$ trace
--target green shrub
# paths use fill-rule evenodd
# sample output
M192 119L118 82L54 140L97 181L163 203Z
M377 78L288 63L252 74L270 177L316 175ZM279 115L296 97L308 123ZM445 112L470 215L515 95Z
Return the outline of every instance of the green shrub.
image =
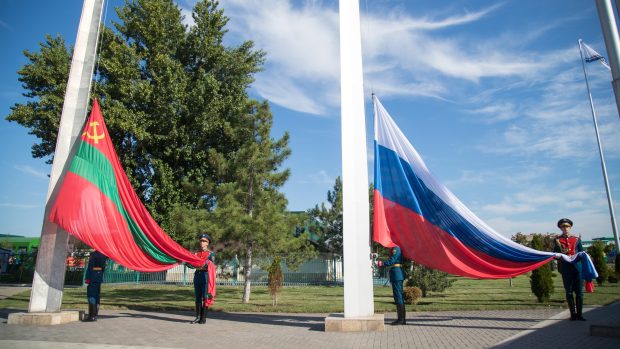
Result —
M595 241L593 245L588 248L588 252L591 257L596 270L600 276L596 280L599 286L603 284L606 281L609 274L609 269L606 263L606 256L604 250L606 245L601 241Z
M421 297L422 299L422 290L417 287L413 286L411 287L405 287L403 291L403 298L405 303L408 304L416 304Z
M610 273L607 280L610 283L618 283L620 280L620 276L618 274L614 273Z
M422 292L423 297L426 297L429 291L438 292L443 292L446 288L450 287L454 281L453 279L449 278L449 274L442 271L431 269L419 264L412 262L413 266L413 272L411 277L406 281L406 286L410 287L414 286L419 288Z
M549 263L548 263L531 272L530 283L532 292L536 295L538 302L542 303L547 301L550 299L550 295L554 292L554 287L552 278L552 274ZM532 240L531 244L533 249L542 250L544 246L543 241L539 235L535 235Z
M272 305L277 306L278 295L283 285L283 274L280 266L281 260L281 256L276 256L273 260L272 264L268 269L268 286L272 300Z

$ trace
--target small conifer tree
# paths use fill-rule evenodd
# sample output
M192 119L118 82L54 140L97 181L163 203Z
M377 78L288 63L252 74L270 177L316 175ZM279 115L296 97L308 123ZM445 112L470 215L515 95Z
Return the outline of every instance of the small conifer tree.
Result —
M280 266L281 258L278 256L276 256L273 261L268 270L268 286L272 299L272 304L274 307L278 305L277 304L278 295L283 285L283 274Z
M606 261L606 256L604 250L605 246L602 241L596 241L592 246L588 247L588 252L590 255L595 268L599 275L600 276L596 279L599 286L603 284L607 280L609 272L608 267Z
M554 292L552 274L549 263L546 263L537 269L532 271L530 278L531 291L536 295L538 302L542 303L547 301L550 299L550 295ZM532 248L539 250L544 250L543 238L538 234L533 237L531 244Z
M439 270L431 269L419 264L412 262L412 272L411 277L407 280L406 285L408 287L418 287L422 292L422 297L426 297L428 292L443 292L446 288L450 288L455 279L449 277L448 273Z

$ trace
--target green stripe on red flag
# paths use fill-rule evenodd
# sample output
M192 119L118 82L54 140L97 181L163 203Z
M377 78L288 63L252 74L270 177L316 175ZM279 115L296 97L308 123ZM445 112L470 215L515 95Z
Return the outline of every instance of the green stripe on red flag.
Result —
M98 149L89 143L82 141L72 162L69 171L74 173L90 182L115 204L118 211L124 218L127 225L137 245L156 260L162 263L171 264L177 263L178 261L162 251L151 242L128 212L123 205L119 194L119 190L115 174L113 167L106 156Z

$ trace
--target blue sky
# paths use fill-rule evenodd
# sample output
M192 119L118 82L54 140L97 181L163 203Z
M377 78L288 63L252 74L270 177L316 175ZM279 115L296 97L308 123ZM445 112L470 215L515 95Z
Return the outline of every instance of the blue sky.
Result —
M574 231L586 238L612 235L609 212L577 42L580 38L606 57L606 52L594 1L573 0L449 1L360 0L365 79L369 174L372 181L372 108L369 95L373 90L437 177L476 214L497 231L508 237L517 232L556 232L557 219L568 216L575 222ZM264 71L258 74L250 92L253 97L270 100L274 116L274 138L289 131L292 154L285 164L293 173L284 190L291 210L305 210L326 200L326 194L341 171L340 131L338 2L334 1L220 0L220 4L230 18L228 39L231 44L250 39L268 54ZM32 159L30 149L35 140L22 126L4 120L13 104L26 102L16 71L26 63L22 50L37 51L46 33L62 35L68 43L74 43L82 1L2 0L0 4L0 41L4 49L0 59L0 163L0 233L39 236L50 168L43 159ZM620 122L613 98L610 72L598 63L587 64L615 206L620 207ZM115 17L113 8L124 3L120 0L107 1L106 23ZM192 0L178 0L190 25Z

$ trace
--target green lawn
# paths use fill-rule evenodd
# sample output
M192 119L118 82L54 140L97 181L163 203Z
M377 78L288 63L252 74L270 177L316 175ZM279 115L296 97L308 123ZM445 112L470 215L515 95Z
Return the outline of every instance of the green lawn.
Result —
M530 292L529 276L521 276L513 279L511 288L508 279L494 280L476 280L457 277L453 286L442 293L431 293L414 305L407 305L407 311L476 310L515 309L525 309L537 307L564 308L564 295L560 276L555 277L555 291L548 303L538 303L535 296ZM343 312L343 288L325 286L285 287L280 294L277 307L271 306L271 300L267 287L253 286L250 304L241 303L243 287L222 286L217 288L217 296L212 310L232 312L280 312L303 313L322 313ZM194 309L193 288L189 286L170 286L140 285L114 286L104 284L102 288L102 309L166 310L170 311ZM601 287L595 287L595 292L585 295L584 304L589 305L606 305L620 300L620 284L606 284ZM86 309L86 288L66 288L63 297L63 309ZM378 286L374 288L375 311L379 313L394 311L391 294L391 288ZM0 301L0 309L11 308L26 309L28 304L30 291Z

